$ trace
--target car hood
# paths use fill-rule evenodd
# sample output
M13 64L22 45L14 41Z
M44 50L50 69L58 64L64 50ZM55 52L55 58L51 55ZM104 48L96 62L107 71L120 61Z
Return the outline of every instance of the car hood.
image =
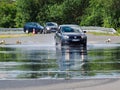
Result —
M63 35L71 36L75 36L73 35L78 36L85 36L85 34L83 33L63 33Z
M46 26L46 28L57 28L57 26Z

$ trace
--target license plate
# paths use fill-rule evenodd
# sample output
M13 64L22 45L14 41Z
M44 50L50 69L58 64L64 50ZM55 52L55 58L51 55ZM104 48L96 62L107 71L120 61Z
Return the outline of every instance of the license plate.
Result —
M80 40L78 39L72 39L72 41L76 41L75 42Z

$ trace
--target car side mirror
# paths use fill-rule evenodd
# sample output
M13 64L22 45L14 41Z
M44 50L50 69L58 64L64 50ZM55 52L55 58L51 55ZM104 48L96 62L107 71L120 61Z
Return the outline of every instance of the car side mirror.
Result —
M84 31L82 32L86 33L88 32Z

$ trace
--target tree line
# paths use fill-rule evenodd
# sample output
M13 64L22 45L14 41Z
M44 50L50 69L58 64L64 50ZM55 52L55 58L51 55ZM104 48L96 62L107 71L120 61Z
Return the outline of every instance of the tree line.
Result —
M78 24L82 26L94 26L111 27L116 29L120 29L120 0L0 0L0 27L23 27L23 25L27 22L38 22L42 25L46 22L51 21L56 22L59 24L71 23L72 24Z

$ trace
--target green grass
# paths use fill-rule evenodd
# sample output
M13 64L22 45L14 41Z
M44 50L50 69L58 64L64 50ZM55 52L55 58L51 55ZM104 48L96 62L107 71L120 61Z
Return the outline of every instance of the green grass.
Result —
M33 34L2 34L1 33L0 38L11 38L20 37L33 36Z
M95 35L99 35L112 36L120 36L120 32L119 34L118 32L114 34L108 33L95 32L87 32Z

